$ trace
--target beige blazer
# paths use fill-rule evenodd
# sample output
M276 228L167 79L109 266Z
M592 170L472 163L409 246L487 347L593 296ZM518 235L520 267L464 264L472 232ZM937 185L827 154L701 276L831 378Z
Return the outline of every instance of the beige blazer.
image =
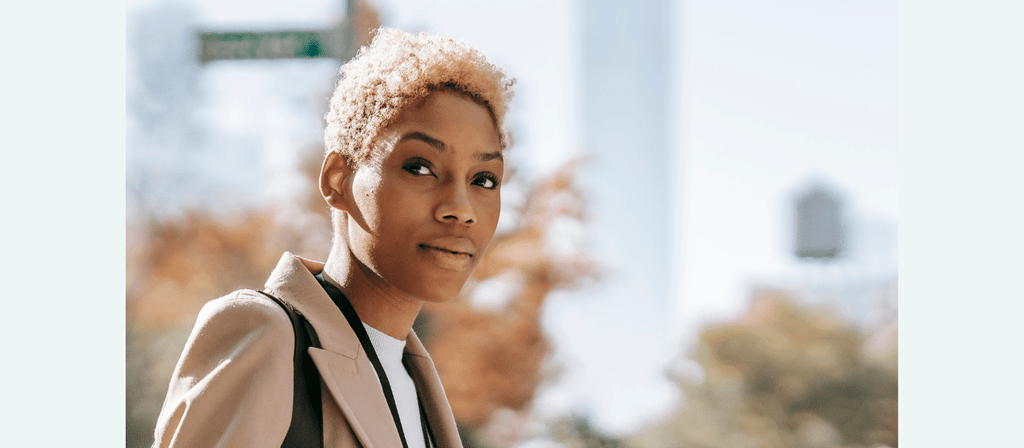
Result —
M207 303L202 309L172 376L167 395L157 422L154 447L280 447L290 424L292 406L294 334L289 317L279 305L255 291L241 290ZM343 315L313 276L324 268L322 264L285 253L265 285L267 292L291 304L308 319L318 335L322 348L308 348L322 379L322 398L325 447L393 448L402 446L390 411L374 370L359 341ZM421 399L438 447L462 447L454 418L432 361L415 334L411 332L406 341L405 355L412 367L410 372Z

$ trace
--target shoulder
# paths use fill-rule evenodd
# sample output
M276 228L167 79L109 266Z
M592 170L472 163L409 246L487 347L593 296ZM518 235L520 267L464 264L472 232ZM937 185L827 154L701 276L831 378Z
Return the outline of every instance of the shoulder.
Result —
M247 315L257 319L261 317L270 319L281 318L287 321L287 317L280 305L258 291L247 289L238 290L206 303L200 312L200 316L224 313Z
M256 331L278 333L292 333L292 327L289 317L280 305L257 291L251 290L239 290L206 303L201 310L196 320L196 329L204 328L213 325L237 331Z
M205 446L212 440L229 441L228 446L264 446L267 440L281 440L287 430L292 399L294 336L290 320L281 306L256 291L240 290L211 301L202 308L173 374L155 433L159 446Z
M291 363L291 354L294 350L294 332L290 319L281 306L258 292L251 290L239 290L209 302L201 309L191 335L183 353L183 358L194 358L204 364L221 360L232 360L236 361L247 358L271 358L280 363Z

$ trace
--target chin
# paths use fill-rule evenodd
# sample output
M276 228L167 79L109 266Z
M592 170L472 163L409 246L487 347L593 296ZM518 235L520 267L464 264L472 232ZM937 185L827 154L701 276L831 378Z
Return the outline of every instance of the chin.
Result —
M424 301L435 303L447 303L453 301L458 295L461 290L461 285L459 289L449 288L438 288L427 291L421 296Z
M414 295L419 297L425 301L435 303L445 303L453 301L461 291L465 283L465 279L454 280L450 279L441 280L425 281L418 285L418 293Z

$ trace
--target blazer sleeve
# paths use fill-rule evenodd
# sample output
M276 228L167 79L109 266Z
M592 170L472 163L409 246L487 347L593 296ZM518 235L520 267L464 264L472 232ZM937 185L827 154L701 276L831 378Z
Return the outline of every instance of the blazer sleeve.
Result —
M242 290L209 302L202 309L175 369L156 425L154 447L280 447L290 424L292 407L294 334L291 323L283 309L255 292Z

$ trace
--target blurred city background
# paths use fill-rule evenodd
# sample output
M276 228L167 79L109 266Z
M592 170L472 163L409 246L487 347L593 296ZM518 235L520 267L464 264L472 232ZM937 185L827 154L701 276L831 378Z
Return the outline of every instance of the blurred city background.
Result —
M443 33L476 46L518 80L509 122L513 138L499 230L486 257L455 303L426 308L416 327L438 366L467 447L897 447L897 66L896 1L577 1L364 0L351 7L343 0L127 1L127 135L126 434L128 447L147 447L177 357L203 303L238 288L260 288L284 250L322 261L329 251L329 218L314 183L322 157L323 116L351 30L357 44L368 42L370 29L380 25Z

